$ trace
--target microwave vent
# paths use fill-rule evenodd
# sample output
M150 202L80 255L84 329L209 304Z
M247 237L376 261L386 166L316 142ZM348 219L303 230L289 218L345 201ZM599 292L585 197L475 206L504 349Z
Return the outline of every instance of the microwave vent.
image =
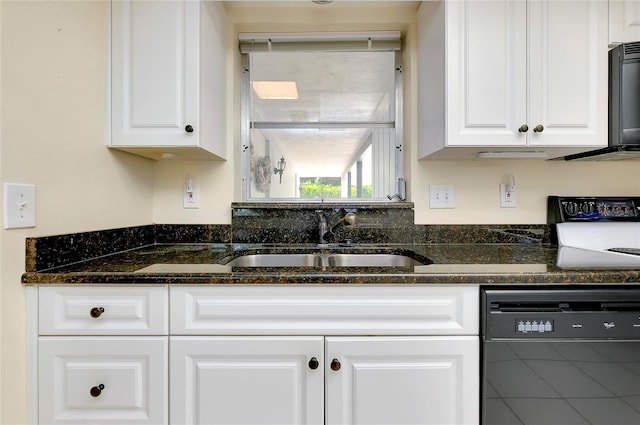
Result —
M624 50L624 54L625 56L630 55L640 55L640 42L632 42L630 43L625 43L623 44Z

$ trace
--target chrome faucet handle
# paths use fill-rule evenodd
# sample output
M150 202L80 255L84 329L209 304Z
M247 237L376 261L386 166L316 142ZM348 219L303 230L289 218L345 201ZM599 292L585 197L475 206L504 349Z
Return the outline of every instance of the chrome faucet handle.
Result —
M343 226L354 226L357 222L357 216L354 212L349 212L336 223L332 226L323 234L322 239L324 240L328 239L331 240L335 235L335 231L339 228Z
M356 224L357 222L357 216L354 212L349 212L342 218L341 223L345 225L351 226Z

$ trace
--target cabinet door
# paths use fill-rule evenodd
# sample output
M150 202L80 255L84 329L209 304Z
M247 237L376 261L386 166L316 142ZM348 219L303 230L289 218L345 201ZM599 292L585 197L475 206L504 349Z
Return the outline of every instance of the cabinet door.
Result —
M112 146L193 146L197 144L199 131L198 112L199 66L200 1L134 1L112 1ZM192 132L185 131L188 124L194 128Z
M477 336L462 337L326 337L326 362L330 365L326 370L327 424L438 424L477 424L479 420L479 340Z
M467 1L447 2L447 98L447 145L452 146L526 146L528 133L518 132L521 125L526 124L526 54L527 48L526 3L519 1Z
M38 414L40 424L86 424L90 423L133 424L158 424L167 423L168 412L167 407L167 337L41 337L39 341L39 357Z
M601 147L607 144L608 77L607 38L607 3L599 0L577 1L532 1L528 2L529 18L529 116L529 145L534 146L586 146ZM542 126L542 132L533 130L538 126Z
M253 424L257 425L278 424L323 424L323 337L171 337L171 356L170 373L171 387L170 400L171 424Z
M609 43L615 43L632 42L640 40L640 2L637 0L609 0Z

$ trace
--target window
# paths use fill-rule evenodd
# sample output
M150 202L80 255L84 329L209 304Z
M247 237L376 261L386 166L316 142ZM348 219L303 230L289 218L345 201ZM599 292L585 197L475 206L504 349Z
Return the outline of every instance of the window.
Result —
M243 129L242 133L243 195L245 200L329 200L344 199L387 200L395 195L403 175L401 128L401 47L399 31L366 33L260 34L240 34L240 45L243 61Z

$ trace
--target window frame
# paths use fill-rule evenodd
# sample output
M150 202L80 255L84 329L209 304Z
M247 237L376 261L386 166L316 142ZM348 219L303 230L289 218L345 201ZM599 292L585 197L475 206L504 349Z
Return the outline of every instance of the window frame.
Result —
M368 38L363 38L363 33L336 33L330 32L310 33L240 34L241 82L241 129L240 133L241 147L241 193L243 202L278 203L286 202L291 203L378 203L406 201L406 194L404 170L403 109L403 47L398 31L375 31L367 34ZM256 41L250 37L260 37L262 51L272 48L272 38L281 37L280 41L293 51L314 51L308 48L310 44L324 42L337 45L336 51L350 51L354 49L348 47L354 37L358 39L355 43L363 41L368 44L368 49L372 48L372 35L381 37L380 43L383 47L387 41L388 34L397 34L399 47L390 49L378 48L377 50L393 50L395 54L395 82L394 117L393 121L381 121L342 123L338 125L348 124L349 128L390 128L394 135L394 163L395 175L389 185L396 190L382 198L301 198L295 197L279 198L273 197L265 198L251 197L251 129L266 128L259 123L252 127L250 112L251 101L250 52L246 51L247 40ZM275 128L305 128L305 123L269 123ZM328 128L335 127L336 123L328 122L313 122L313 128ZM299 48L290 48L296 43L301 43ZM354 50L365 50L359 47ZM338 46L342 42L344 47Z

